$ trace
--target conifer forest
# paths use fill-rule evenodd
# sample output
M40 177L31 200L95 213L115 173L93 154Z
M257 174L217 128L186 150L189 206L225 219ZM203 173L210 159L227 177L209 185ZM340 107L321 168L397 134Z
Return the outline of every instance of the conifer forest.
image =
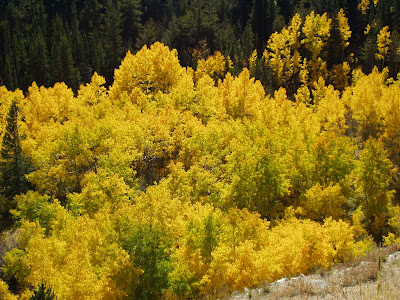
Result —
M400 244L400 58L400 0L23 0L0 0L0 299L220 299L257 284L328 268L364 255L377 245Z

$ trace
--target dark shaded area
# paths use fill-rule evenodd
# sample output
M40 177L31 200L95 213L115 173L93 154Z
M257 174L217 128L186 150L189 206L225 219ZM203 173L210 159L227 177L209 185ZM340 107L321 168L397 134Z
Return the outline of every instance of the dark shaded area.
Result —
M364 71L370 71L374 62L373 52L376 46L371 34L365 36L364 31L366 24L375 24L374 34L387 24L392 32L399 31L400 3L394 0L380 0L376 8L371 0L370 8L364 16L357 8L358 0L306 0L302 1L286 0L255 0L251 1L241 0L77 0L70 1L62 0L51 1L47 0L1 0L0 5L0 83L12 90L19 88L25 91L35 80L38 85L51 86L56 82L63 81L76 92L80 85L88 82L94 72L105 76L108 84L112 84L114 69L118 66L128 50L135 52L146 44L150 44L158 40L178 50L182 64L192 66L196 63L193 54L195 50L211 54L217 50L231 57L236 69L240 69L245 66L250 52L249 47L257 49L259 54L263 51L270 35L284 25L289 23L294 13L299 13L303 17L313 10L320 14L327 12L331 18L342 8L348 17L352 32L349 51L355 54L355 65L362 64ZM338 60L338 54L334 46L335 32L332 32L332 43L328 55L329 65ZM399 69L398 63L392 56L387 63L393 76ZM259 71L257 75L268 91L272 88L270 80L263 77Z

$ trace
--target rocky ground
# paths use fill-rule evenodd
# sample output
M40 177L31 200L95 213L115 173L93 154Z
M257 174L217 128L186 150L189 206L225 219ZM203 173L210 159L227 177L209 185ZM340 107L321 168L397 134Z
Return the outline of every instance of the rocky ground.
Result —
M302 275L294 278L284 278L269 284L263 284L257 288L233 293L229 299L233 300L246 299L356 299L400 299L400 252L397 246L378 250L365 257L347 264L339 265L331 270L318 272L307 276Z

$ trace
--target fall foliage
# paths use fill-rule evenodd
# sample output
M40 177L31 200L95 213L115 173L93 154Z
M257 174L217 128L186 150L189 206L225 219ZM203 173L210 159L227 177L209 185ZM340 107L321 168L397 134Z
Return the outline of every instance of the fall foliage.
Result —
M378 33L376 58L379 64L369 75L350 67L352 56L346 54L351 33L344 12L340 9L333 20L326 14L309 13L304 19L297 13L288 26L270 36L261 59L254 51L248 68L234 72L230 58L219 52L198 60L195 68L181 66L177 51L159 42L143 47L136 53L128 52L115 72L113 83L107 88L105 78L97 73L75 93L64 83L56 83L50 87L31 85L25 94L0 87L0 129L3 142L0 162L2 183L8 178L6 167L11 165L24 171L24 189L7 192L17 184L2 186L0 200L2 216L13 216L16 243L3 257L0 290L1 299L28 299L47 286L58 299L185 299L189 297L217 299L244 288L321 268L327 268L363 254L376 242L395 243L400 234L400 208L398 204L400 155L399 144L400 80L390 77L385 65L391 43L389 29L385 27ZM333 26L340 34L341 61L334 64L328 63L327 50ZM279 88L269 95L261 82L251 74L269 67ZM29 168L13 163L12 157L29 162ZM359 8L366 14L369 1L362 1ZM14 128L14 144L6 143L10 138L10 128ZM18 108L19 116L10 117Z

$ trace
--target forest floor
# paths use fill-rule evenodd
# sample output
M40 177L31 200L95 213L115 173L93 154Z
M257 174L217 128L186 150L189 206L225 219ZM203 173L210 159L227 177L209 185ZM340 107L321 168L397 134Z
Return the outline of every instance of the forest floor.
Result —
M355 299L359 300L364 299L400 299L400 246L393 246L386 248L380 248L373 251L366 256L350 262L336 266L330 270L319 270L310 275L291 278L284 278L269 284L262 284L257 288L249 290L245 288L245 292L236 292L231 295L230 300L259 299L289 299L293 300L304 299Z

